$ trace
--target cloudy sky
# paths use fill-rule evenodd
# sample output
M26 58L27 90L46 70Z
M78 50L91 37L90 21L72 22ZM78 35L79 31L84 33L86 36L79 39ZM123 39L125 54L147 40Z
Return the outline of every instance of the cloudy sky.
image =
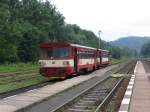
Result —
M76 24L80 26L80 27L84 29L91 30L97 35L98 34L98 30L102 30L101 38L104 40L109 41L117 39L117 38L131 35L133 36L137 35L138 36L150 36L150 1L148 0L51 0L52 3L55 4L59 11L63 14L66 19L65 20L67 23Z

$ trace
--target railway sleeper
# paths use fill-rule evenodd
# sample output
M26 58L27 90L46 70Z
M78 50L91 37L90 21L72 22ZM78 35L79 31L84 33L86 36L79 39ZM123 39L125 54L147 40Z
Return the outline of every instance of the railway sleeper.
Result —
M82 109L78 109L70 108L72 109L68 109L70 110L66 112L91 112L93 110L86 109L88 110Z

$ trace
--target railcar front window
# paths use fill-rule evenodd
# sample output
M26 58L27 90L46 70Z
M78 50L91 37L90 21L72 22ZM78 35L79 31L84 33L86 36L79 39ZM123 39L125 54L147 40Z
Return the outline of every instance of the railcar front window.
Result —
M59 59L64 58L68 58L69 56L69 48L54 48L53 50L53 54L54 58Z
M56 59L69 58L69 48L43 48L41 49L39 55L40 53L40 59Z
M39 53L40 59L49 59L53 56L52 53L52 49L50 48L42 48L42 50L41 48Z

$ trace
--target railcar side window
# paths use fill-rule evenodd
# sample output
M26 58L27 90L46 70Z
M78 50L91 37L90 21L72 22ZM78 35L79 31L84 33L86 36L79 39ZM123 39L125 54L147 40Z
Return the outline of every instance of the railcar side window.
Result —
M102 56L104 57L108 57L108 53L106 52L102 52Z
M92 58L93 57L93 53L89 51L80 51L79 54L80 58Z

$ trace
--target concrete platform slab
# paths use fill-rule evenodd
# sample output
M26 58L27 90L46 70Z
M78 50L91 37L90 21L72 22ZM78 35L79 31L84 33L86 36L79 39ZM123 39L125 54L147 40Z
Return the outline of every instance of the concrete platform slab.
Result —
M49 97L49 94L47 93L29 93L21 96L25 96L36 97L44 98Z
M12 105L3 104L1 105L0 106L0 112L9 112L16 111L17 107Z
M150 74L146 74L143 64L140 62L138 62L136 69L137 69L136 72L135 85L134 83L133 93L131 98L131 102L129 110L129 112L150 112L150 82L148 78L148 75Z
M42 97L28 96L22 95L20 95L12 98L8 98L9 100L20 101L26 101L33 102L39 100L43 99L42 98Z
M24 106L28 106L34 102L28 101L20 101L14 100L16 101L12 100L8 100L6 99L2 101L0 101L0 112L12 112L13 110L13 112L24 107Z

